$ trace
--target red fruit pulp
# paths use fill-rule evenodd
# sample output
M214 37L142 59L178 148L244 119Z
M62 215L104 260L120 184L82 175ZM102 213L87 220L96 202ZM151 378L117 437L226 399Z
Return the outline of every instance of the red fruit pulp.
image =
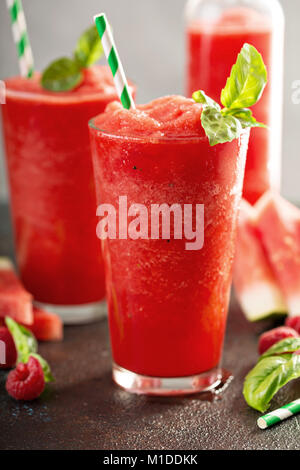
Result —
M156 100L135 110L127 111L115 104L109 106L106 113L96 118L91 129L91 137L98 203L108 203L114 205L119 215L118 202L120 195L127 195L128 207L133 203L144 204L150 212L150 204L205 204L205 242L202 250L188 252L185 248L186 240L144 239L110 239L102 242L106 271L106 280L111 340L114 361L121 367L139 374L157 377L178 377L194 375L212 369L220 363L226 322L231 281L237 216L241 195L248 134L233 142L210 147L201 125L201 106L192 100L177 96L171 96Z
M9 328L4 327L0 327L0 369L7 369L11 368L16 364L17 358L17 352L13 338L11 334L8 329Z
M300 316L296 316L298 317L287 318L285 324L287 326L294 329L300 336Z
M29 325L33 323L32 296L26 291L18 278L13 265L9 259L0 257L0 321L3 322L6 316L13 318L17 322Z
M35 358L31 356L27 364L20 363L15 370L11 371L7 377L6 388L8 394L17 400L28 401L34 400L39 397L44 390L45 386L44 372L43 371L39 361Z
M256 225L266 252L284 296L287 304L289 314L292 318L299 316L300 310L300 209L273 191L267 191L256 204L257 213L256 220Z
M196 21L189 24L187 32L188 61L187 76L187 94L191 97L193 92L199 89L204 90L210 97L219 102L221 91L225 85L238 54L245 43L253 45L261 53L269 73L269 81L272 80L271 60L272 30L271 26L266 19L249 8L233 8L226 13L213 23ZM270 133L266 129L256 128L251 130L246 167L244 187L244 197L248 202L253 203L270 187L270 168L272 155L270 153ZM253 108L253 112L257 120L266 124L270 125L270 82L260 101ZM276 185L280 176L276 175Z
M96 232L96 201L89 145L88 120L104 110L109 102L117 98L109 68L95 66L84 71L84 83L74 91L62 93L49 92L42 89L38 72L31 80L18 77L6 80L6 105L2 106L4 135L5 141L17 257L20 272L23 283L38 301L59 305L73 305L84 304L101 300L104 296L104 272Z
M266 332L262 335L261 336L259 340L259 354L261 355L265 352L272 346L282 340L286 338L293 337L297 337L299 336L297 332L293 329L285 326L281 327L279 327Z
M34 308L34 322L30 329L33 333L37 340L42 341L61 341L63 338L63 326L61 318L58 315L44 311L35 307Z
M286 313L287 309L285 305L281 291L274 274L270 263L267 257L255 226L255 220L256 212L253 206L242 199L239 217L238 230L233 275L233 281L236 295L247 317L251 321L256 321L275 313L282 314Z

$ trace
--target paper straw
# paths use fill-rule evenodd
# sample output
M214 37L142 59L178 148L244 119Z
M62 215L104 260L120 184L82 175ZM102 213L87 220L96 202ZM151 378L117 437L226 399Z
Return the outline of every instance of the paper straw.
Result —
M113 75L114 80L117 91L122 104L125 109L135 108L135 106L128 84L122 64L114 41L111 29L108 22L105 14L94 15L94 20L101 40L104 52Z
M17 47L17 50L21 75L24 77L30 78L32 76L34 69L34 64L32 52L29 40L25 18L21 0L6 0L7 4L10 14L11 18L12 30L14 40Z
M285 405L277 410L270 413L258 419L257 424L260 429L266 429L295 415L300 413L300 399L299 399L289 404Z

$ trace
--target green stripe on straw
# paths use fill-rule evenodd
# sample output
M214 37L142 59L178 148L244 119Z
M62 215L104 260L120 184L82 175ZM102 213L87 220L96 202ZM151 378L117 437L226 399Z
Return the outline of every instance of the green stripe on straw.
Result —
M13 4L10 10L11 17L11 21L14 22L17 20L18 14L20 10L20 4L18 0L16 0Z
M105 14L95 15L94 19L98 32L102 42L103 49L113 76L118 95L124 108L127 109L135 108L135 106L123 68L115 43L113 37L111 29L107 20Z
M30 78L34 72L34 68L32 52L29 40L25 18L21 0L7 0L7 5L10 13L13 36L16 45L21 75Z
M118 60L114 49L112 48L108 58L108 63L111 69L113 76L114 77L118 69Z
M257 424L260 429L266 429L295 415L300 413L300 399L297 400L278 409L258 419Z

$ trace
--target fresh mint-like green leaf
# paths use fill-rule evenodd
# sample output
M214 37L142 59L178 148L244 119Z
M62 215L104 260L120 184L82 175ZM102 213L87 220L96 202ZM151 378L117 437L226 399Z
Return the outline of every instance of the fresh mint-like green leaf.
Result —
M43 370L45 378L45 382L53 382L54 380L50 367L46 360L37 354L38 346L36 339L32 333L28 329L14 321L14 320L6 316L5 321L7 326L14 340L18 355L17 359L17 363L27 363L30 356L32 356L39 360Z
M245 380L243 392L245 399L249 406L263 413L268 409L270 401L279 390L289 382L300 377L300 356L296 355L286 354L287 355L266 357L260 360L251 372L247 376Z
M261 55L254 47L246 43L243 47L238 57L236 64L232 67L231 74L227 81L226 85L221 94L221 102L225 108L247 108L253 106L261 97L267 82L267 71Z
M270 348L261 356L260 360L268 357L278 355L282 355L288 353L293 353L299 350L300 348L300 338L299 338L289 337L291 338L286 338L280 341L275 344Z
M74 56L76 60L80 65L83 68L91 66L99 60L103 54L103 49L100 37L97 30L96 26L92 26L84 32L77 42L76 48L74 52Z
M66 57L53 61L48 68L42 73L41 83L44 89L54 92L62 92L69 91L77 87L81 83L83 79L83 75L79 65L77 61Z
M225 108L221 108L218 103L206 95L204 91L200 90L195 92L193 96L194 101L203 105L203 110L201 116L202 125L208 137L211 146L221 143L230 142L239 137L243 129L254 127L267 127L263 124L258 122L254 117L249 107L253 105L260 99L267 82L267 72L262 57L254 47L248 44L244 44L228 79L226 85L221 94L221 102Z
M33 334L27 329L23 326L15 322L12 318L6 317L5 322L14 340L18 355L17 361L18 363L23 362L27 362L29 357L31 353L36 353L38 348L37 342Z
M54 382L55 380L51 372L50 366L49 365L47 361L38 354L34 353L30 354L30 356L32 356L37 359L40 363L42 367L44 374L45 382L47 383Z
M232 116L228 115L224 115L216 109L211 107L205 107L202 112L201 119L202 125L209 140L210 145L214 146L221 143L230 142L239 137L243 129L241 124L239 120Z
M75 89L82 82L83 78L82 69L90 66L97 62L103 53L103 49L101 41L95 25L93 25L82 34L78 41L72 58L64 57L57 60L51 63L42 74L41 84L44 89L54 92L65 92Z
M246 108L233 108L235 109L222 110L223 115L229 115L233 116L237 119L239 120L242 125L243 129L247 128L256 127L267 128L269 127L257 121L254 117L251 110Z
M200 90L193 93L192 98L193 98L195 102L202 104L205 106L208 106L213 108L219 111L221 111L221 108L219 104L205 94L205 92L201 90Z

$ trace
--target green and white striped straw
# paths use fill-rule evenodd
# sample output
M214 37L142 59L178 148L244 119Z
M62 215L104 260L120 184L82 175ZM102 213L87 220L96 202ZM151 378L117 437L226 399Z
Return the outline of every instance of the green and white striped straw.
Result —
M271 412L264 416L258 419L257 424L260 429L266 429L293 416L300 413L300 398L291 403L286 405L275 411Z
M32 52L29 40L25 18L21 0L6 0L7 4L10 14L11 18L12 28L13 37L17 47L17 50L21 75L28 78L32 76L34 69L34 64Z
M94 20L101 40L104 52L113 75L114 80L116 88L122 104L125 109L135 108L135 106L128 84L122 64L115 44L110 26L108 22L105 14L94 15Z

